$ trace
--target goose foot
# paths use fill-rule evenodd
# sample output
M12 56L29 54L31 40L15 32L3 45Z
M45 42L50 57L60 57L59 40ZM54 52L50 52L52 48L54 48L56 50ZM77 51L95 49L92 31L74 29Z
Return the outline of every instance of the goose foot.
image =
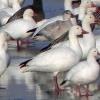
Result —
M80 86L77 86L76 89L76 94L74 94L80 98L85 97L86 97L86 100L89 100L89 96L93 96L93 95L89 90L89 85L86 85L86 89L85 87L81 87L84 89L82 91Z

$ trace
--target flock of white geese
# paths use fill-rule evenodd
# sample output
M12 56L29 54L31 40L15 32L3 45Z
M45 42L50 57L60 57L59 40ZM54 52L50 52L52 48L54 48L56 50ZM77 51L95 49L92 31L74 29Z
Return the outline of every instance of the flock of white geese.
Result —
M13 20L12 22L6 23L9 18L17 11L21 8L21 3L25 0L13 0L14 2L13 3L9 2L9 5L2 5L0 9L0 25L1 23L0 32L0 77L6 71L9 66L10 60L8 56L7 50L8 48L7 44L10 40L12 38L16 40L21 40L25 38L30 36L33 40L47 40L51 43L38 54L32 58L26 61L19 64L20 71L23 73L30 72L48 72L52 73L54 77L55 87L55 91L58 95L61 87L66 87L71 85L74 86L79 86L79 90L81 85L87 85L87 88L90 83L91 83L95 81L99 78L100 66L100 65L97 61L97 59L100 54L100 49L99 42L100 44L100 39L95 36L91 27L91 24L95 24L96 20L93 14L96 10L96 6L95 5L94 7L92 2L88 0L82 0L80 6L77 8L73 8L71 3L72 3L72 0L69 0L70 2L66 2L64 14L48 19L43 19L43 20L39 22L35 22L33 18L34 13L32 9L26 9L23 14L23 18ZM66 75L63 82L59 85L58 86L57 75L61 72L66 72ZM1 0L0 2L3 1L7 1L5 0ZM35 33L34 29L36 29Z

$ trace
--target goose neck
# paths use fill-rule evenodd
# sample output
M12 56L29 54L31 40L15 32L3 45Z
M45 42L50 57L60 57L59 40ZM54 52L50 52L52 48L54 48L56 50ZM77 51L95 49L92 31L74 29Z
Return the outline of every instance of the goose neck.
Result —
M12 6L15 11L18 11L20 8L21 10L21 8L20 4L18 0L14 0L13 3L13 5Z
M24 14L23 19L30 21L34 23L36 23L32 17L27 15L25 15Z
M82 56L82 50L79 43L78 38L76 35L69 33L69 40L70 48L75 51L76 54L80 56Z
M73 10L72 5L72 0L65 0L64 4L65 10L68 10L73 11L72 8Z
M83 20L82 24L82 28L86 31L90 33L92 33L91 27L89 22L87 20Z

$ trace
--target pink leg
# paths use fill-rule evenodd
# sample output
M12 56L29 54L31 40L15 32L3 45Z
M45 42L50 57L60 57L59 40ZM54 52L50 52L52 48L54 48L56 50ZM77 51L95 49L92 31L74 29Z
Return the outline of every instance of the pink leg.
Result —
M59 88L57 76L54 76L55 89L55 94L58 96L60 93L61 89Z
M17 51L21 50L20 49L20 42L19 44L20 40L17 40Z
M89 85L86 85L86 100L89 100L89 96L92 96L91 92L89 90Z

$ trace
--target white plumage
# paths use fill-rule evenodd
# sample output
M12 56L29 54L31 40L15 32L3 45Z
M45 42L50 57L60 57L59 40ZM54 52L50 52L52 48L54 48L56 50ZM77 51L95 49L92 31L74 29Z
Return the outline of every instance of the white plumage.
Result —
M17 39L25 38L31 35L33 33L31 32L27 32L30 30L36 27L36 23L33 19L32 17L33 15L33 11L30 9L28 9L24 12L23 17L23 18L13 21L7 24L6 24L0 28L0 31L4 31L5 32L12 37L12 38Z
M57 72L69 70L72 66L76 64L80 61L82 54L82 52L80 46L78 42L77 35L82 34L82 30L80 26L73 26L70 31L69 37L70 45L69 47L61 47L49 50L45 52L41 53L28 62L27 63L22 69L21 67L22 72L33 71L51 72ZM22 66L24 65L22 64L21 64Z
M84 34L83 37L84 38L79 38L79 42L82 49L83 54L82 58L85 59L87 56L90 49L96 47L96 41L91 29L90 24L94 23L95 19L93 15L91 14L87 14L84 19L82 23L82 27L87 33L88 34ZM53 46L52 48L59 47L60 45L60 47L64 46L68 47L69 43L68 41L63 41L65 42L61 42Z
M83 85L88 84L92 82L97 81L95 80L99 77L100 67L96 60L96 58L98 54L97 49L91 49L89 53L86 61L82 61L73 67L66 75L65 79L63 80L66 80L66 84L65 82L66 85L70 84Z

